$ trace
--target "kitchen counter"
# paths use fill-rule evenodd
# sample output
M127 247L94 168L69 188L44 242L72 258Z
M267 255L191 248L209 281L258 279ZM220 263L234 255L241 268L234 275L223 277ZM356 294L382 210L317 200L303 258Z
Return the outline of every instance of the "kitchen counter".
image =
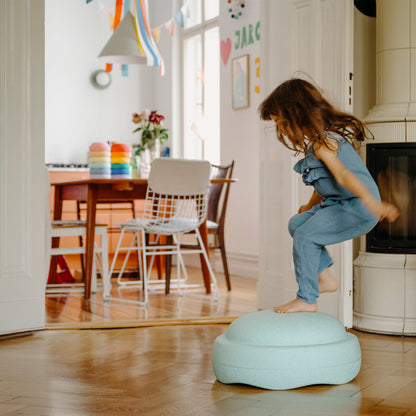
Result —
M56 163L46 163L46 167L47 167L49 171L67 171L76 172L74 171L81 172L88 172L88 164L80 164L74 163L68 164Z

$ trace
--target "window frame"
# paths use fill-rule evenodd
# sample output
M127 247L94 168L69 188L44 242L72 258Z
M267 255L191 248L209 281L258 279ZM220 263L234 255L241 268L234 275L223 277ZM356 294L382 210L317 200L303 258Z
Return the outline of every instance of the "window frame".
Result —
M184 28L181 32L181 36L177 37L176 45L174 45L174 58L176 61L177 75L172 82L178 86L174 90L174 101L180 111L176 110L176 130L178 134L174 146L175 150L172 155L175 157L184 157L185 153L185 149L184 102L184 45L187 39L197 35L201 35L202 61L202 68L205 68L205 36L206 32L217 27L220 32L220 14L205 21L205 1L213 1L211 0L201 0L201 22L189 28ZM205 84L202 90L202 113L205 114ZM179 3L183 6L187 0Z

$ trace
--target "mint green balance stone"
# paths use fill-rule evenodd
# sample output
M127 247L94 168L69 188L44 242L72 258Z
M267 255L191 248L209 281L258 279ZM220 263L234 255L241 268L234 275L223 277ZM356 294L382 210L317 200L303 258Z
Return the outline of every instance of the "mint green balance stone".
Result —
M359 372L361 364L361 351L359 342L356 336L347 332L341 322L328 314L317 312L311 313L307 312L279 314L270 309L244 315L232 322L226 333L216 338L213 348L212 361L215 376L221 382L227 384L240 383L272 390L283 390L318 384L329 384L334 385L347 383L354 379Z

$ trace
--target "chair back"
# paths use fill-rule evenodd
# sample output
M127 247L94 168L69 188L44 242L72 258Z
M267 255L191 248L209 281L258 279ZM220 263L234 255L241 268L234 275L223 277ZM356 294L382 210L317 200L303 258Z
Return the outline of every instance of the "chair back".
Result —
M161 194L178 195L192 195L200 193L207 193L210 179L210 165L208 161L180 159L166 158L159 158L152 161L151 169L148 180L148 185L153 191Z
M144 210L142 218L146 221L146 230L151 233L160 234L187 232L195 229L205 220L207 212L207 196L210 178L210 165L208 161L162 158L153 160L148 180L148 186Z
M225 215L228 201L228 197L230 188L230 184L218 183L211 183L208 192L208 206L207 219L216 223L220 223L225 221ZM211 165L211 179L231 179L234 165L234 159L231 163L224 165ZM222 204L220 210L220 205L221 195L222 197Z

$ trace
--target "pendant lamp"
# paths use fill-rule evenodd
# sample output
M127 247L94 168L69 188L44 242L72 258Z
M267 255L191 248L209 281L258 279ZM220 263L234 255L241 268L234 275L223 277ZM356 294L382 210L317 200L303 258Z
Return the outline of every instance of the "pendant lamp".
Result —
M108 63L127 64L146 64L147 60L146 56L140 52L137 38L134 18L130 11L128 11L111 36L97 58Z

